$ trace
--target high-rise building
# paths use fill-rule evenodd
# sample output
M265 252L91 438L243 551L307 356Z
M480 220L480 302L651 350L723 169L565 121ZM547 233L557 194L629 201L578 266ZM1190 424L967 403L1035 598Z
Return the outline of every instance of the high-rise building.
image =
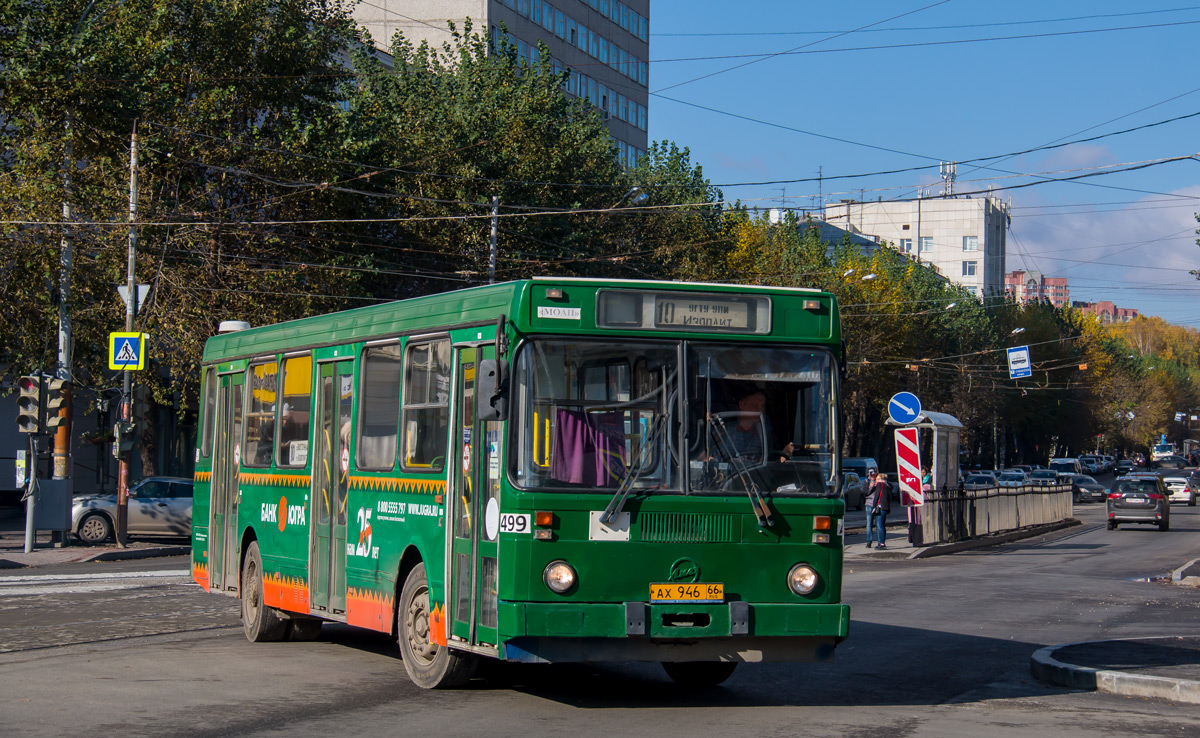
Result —
M647 148L649 0L373 0L355 5L354 18L369 31L376 46L389 53L394 34L399 30L413 46L425 41L437 48L452 40L447 22L452 21L460 32L469 17L475 30L487 33L494 45L505 32L523 59L539 60L539 42L545 45L555 69L572 71L565 90L569 94L589 100L601 113L617 145L621 162L631 166Z
M1009 208L1004 202L994 197L971 198L949 197L903 201L862 202L850 200L824 206L824 221L854 233L874 236L923 263L931 264L952 283L959 285L980 296L1003 293Z
M1041 272L1030 270L1018 270L1005 275L1005 292L1011 295L1019 302L1024 303L1047 300L1057 307L1065 307L1070 303L1067 278L1046 277Z

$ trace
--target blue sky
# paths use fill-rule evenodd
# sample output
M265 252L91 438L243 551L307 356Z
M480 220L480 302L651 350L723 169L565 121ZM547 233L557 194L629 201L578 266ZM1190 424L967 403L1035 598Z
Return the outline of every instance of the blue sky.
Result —
M1181 325L1200 327L1200 282L1187 272L1200 268L1195 213L1200 212L1200 160L1158 161L1200 153L1200 116L1049 150L1040 147L1118 132L1200 112L1200 66L1195 51L1200 35L1200 5L1183 0L1110 1L850 0L821 3L792 0L757 0L735 4L705 0L652 0L650 54L650 138L688 146L707 177L732 199L770 206L812 207L818 200L911 198L922 185L940 194L939 161L959 161L957 192L1104 172L1075 182L1053 182L995 193L1013 205L1006 269L1030 268L1069 279L1072 300L1108 300ZM1031 149L1041 150L973 165L964 162ZM820 170L824 180L753 185L741 183L815 178ZM754 122L693 106L697 105L763 122ZM895 174L875 174L914 167L929 168ZM759 55L795 50L755 62Z

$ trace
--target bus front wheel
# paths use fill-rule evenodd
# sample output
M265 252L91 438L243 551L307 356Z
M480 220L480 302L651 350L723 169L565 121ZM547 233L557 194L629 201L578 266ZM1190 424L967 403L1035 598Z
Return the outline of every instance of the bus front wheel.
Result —
M262 564L257 542L251 542L248 548L243 566L241 584L241 618L246 637L252 642L280 641L284 638L287 628L287 621L280 617L275 609L264 604Z
M674 682L684 687L699 688L711 687L719 685L728 679L736 668L738 662L662 662L663 669Z
M449 688L460 686L468 682L474 672L476 661L472 655L451 650L432 641L430 624L431 614L427 578L422 565L418 564L410 572L406 579L397 603L397 637L406 671L411 680L418 686L426 689Z

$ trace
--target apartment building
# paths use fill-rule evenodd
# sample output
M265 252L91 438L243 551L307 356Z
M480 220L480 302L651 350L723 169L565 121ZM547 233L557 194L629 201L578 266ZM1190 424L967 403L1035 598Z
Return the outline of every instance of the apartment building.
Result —
M1116 322L1130 322L1139 315L1137 309L1119 308L1111 301L1086 302L1075 301L1071 306L1075 309L1087 314L1096 315L1104 325Z
M1005 292L1015 298L1018 302L1025 303L1047 300L1058 308L1066 307L1070 302L1068 282L1067 278L1047 277L1040 272L1029 270L1019 270L1005 274Z
M1008 204L994 197L970 198L945 197L900 201L861 202L850 200L824 206L824 221L849 231L877 238L904 253L933 266L951 282L964 287L976 295L1002 294L1004 289L1007 228L1010 216Z
M389 53L394 34L399 30L414 46L423 41L437 47L452 39L446 22L452 21L460 31L469 17L475 30L486 31L495 44L505 32L523 59L539 60L539 42L545 44L555 69L572 71L564 92L590 101L600 111L617 145L620 161L629 166L647 149L649 0L373 0L355 5L354 18L368 30L378 48Z

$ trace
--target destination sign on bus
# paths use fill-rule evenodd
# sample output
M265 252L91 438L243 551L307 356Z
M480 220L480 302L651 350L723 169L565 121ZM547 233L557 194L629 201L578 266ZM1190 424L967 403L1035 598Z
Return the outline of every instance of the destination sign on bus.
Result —
M717 293L654 293L615 291L604 291L599 296L598 322L602 327L648 329L667 329L689 331L750 333L769 333L771 300L764 296L727 296Z

